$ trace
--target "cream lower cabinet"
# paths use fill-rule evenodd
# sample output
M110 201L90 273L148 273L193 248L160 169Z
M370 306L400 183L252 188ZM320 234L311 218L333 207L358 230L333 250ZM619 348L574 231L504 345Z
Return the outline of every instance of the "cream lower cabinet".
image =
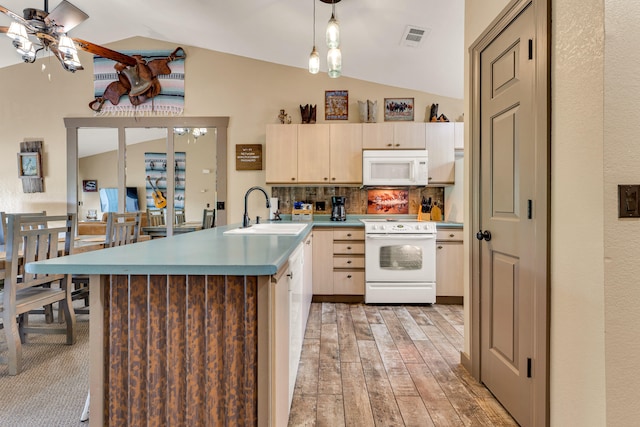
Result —
M363 149L425 149L425 123L417 122L408 123L375 123L363 124L362 133Z
M463 259L464 255L463 248L463 230L460 228L439 228L437 232L436 245L436 297L463 297Z
M362 124L303 124L299 125L267 125L266 164L266 173L267 183L274 184L278 183L289 184L294 183L307 184L360 184L362 180ZM297 129L294 136L291 129Z
M325 227L314 229L313 250L313 295L364 295L364 229L349 227Z

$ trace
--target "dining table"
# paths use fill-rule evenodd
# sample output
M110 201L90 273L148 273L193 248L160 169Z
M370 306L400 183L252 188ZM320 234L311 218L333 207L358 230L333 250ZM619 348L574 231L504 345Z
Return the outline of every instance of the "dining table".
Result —
M99 250L104 248L106 236L102 234L100 235L79 235L74 237L73 246L71 250L71 254L75 254L92 251ZM0 245L0 280L5 280L5 264L6 258L5 245ZM60 252L64 251L64 238L59 238L59 250ZM150 236L144 235L140 235L137 241L145 241L150 239Z
M173 234L182 234L202 230L202 224L200 221L194 222L186 222L179 224L173 225ZM152 238L161 237L167 237L167 225L160 225L158 226L142 226L142 234L149 236Z

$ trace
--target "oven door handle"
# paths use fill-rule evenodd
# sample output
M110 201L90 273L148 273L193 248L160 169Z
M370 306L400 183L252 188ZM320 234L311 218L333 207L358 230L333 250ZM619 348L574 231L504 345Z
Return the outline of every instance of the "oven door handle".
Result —
M368 234L370 235L366 235L366 239L378 240L385 239L409 240L434 240L437 236L429 234L417 235L412 235L390 234L386 234L374 235Z

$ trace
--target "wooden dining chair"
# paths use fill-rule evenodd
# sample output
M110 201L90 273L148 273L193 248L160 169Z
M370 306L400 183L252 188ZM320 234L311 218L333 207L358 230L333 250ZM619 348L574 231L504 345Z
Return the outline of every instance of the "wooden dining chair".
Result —
M0 210L0 225L1 223L0 232L0 245L5 245L5 237L7 234L7 213ZM30 212L20 213L14 213L14 215L33 216L46 216L46 210L42 210L44 211L28 213Z
M204 209L203 214L202 228L205 229L211 228L215 227L215 217L216 213L215 209Z
M25 272L24 267L27 263L68 255L72 246L76 218L74 214L55 216L28 216L8 214L4 289L0 299L0 308L8 350L5 362L10 375L16 375L22 371L22 343L26 342L28 334L39 333L57 333L66 335L66 343L70 345L75 343L76 339L75 323L76 319L71 299L71 289L69 276L65 274L37 274ZM64 311L65 326L36 327L29 324L27 313L48 306L57 302ZM62 248L59 248L59 236L63 236Z
M146 211L147 221L148 226L165 226L165 213L164 209L148 208Z
M141 229L141 216L142 212L138 212L118 213L110 212L107 217L105 247L114 247L137 242Z
M185 213L184 209L180 208L176 208L174 212L175 218L175 224L178 225L185 223L186 220Z

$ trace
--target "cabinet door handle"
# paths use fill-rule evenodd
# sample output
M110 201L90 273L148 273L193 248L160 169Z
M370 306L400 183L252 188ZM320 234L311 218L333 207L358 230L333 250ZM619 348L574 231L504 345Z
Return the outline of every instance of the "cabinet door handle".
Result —
M292 278L293 278L293 272L290 273L289 274L288 272L287 277Z
M335 181L336 179L337 178L333 177L332 180Z
M291 180L294 181L295 181L295 177L292 177Z
M438 249L443 249L443 245L442 247L441 245L436 248Z
M397 147L398 147L401 145L398 143L394 145Z
M390 143L386 145L389 147L392 147L394 145Z
M324 180L327 181L328 179L328 177L324 177Z

